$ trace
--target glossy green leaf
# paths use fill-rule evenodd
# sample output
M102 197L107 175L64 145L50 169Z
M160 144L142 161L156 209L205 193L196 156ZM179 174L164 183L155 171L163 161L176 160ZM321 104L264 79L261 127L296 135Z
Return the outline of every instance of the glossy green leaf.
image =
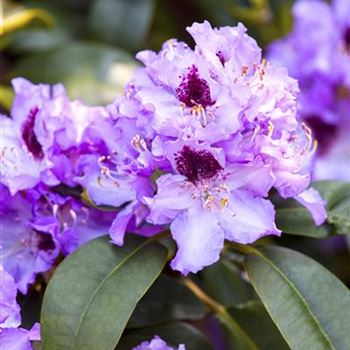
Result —
M195 296L182 284L178 278L171 277L163 274L152 286L139 303L134 311L128 324L128 328L138 328L178 320L197 320L203 318L207 311Z
M73 45L60 47L50 51L30 56L20 61L16 69L12 74L14 76L19 75L28 78L34 82L49 83L55 83L62 82L65 86L71 98L82 98L85 103L94 104L108 103L114 100L118 93L122 92L125 84L129 81L136 66L131 56L123 50L106 45L100 44L84 43L80 42Z
M109 237L103 237L93 240L65 259L55 272L53 277L48 286L44 298L41 316L41 330L43 350L94 350L98 349L109 350L115 347L136 305L161 272L167 259L167 251L165 247L156 242L131 236L122 248L117 247L109 243Z
M285 248L275 247L266 247L259 251L253 252L246 257L246 269L252 283L270 315L292 350L303 350L307 349L320 350L347 350L350 343L350 292L342 282L317 262L302 254Z
M204 269L201 273L201 278L205 289L208 294L217 301L224 305L235 305L249 301L257 297L252 288L242 277L237 267L227 260L223 258L219 262Z
M149 327L125 332L121 340L116 349L117 350L129 350L144 341L151 340L156 335L157 335L167 342L169 345L177 348L179 344L185 344L187 350L214 350L208 339L196 328L188 323L180 322L172 322L154 327Z
M350 182L340 181L321 181L313 183L313 187L319 191L321 195L327 202L327 211L328 215L327 220L330 224L334 225L336 233L341 234L346 234L350 233Z
M269 350L273 349L284 350L288 350L290 349L268 314L264 306L258 301L252 301L247 303L235 306L228 307L228 312L253 340L256 343L259 350ZM230 335L229 337L231 348L235 348L237 340Z
M316 226L313 220L311 215L307 209L300 204L294 200L289 199L284 202L284 207L280 207L276 209L276 221L277 227L285 233L296 235L306 236L316 238L323 238L331 235L334 230L332 226L328 224L324 224L320 226Z
M143 40L145 39L150 27L155 1L151 0L95 0L92 7L90 20L91 34L94 39L106 41L128 49L138 49Z
M342 181L320 181L312 183L312 187L317 190L327 203L327 223L320 226L316 226L308 210L296 201L292 199L284 200L275 196L273 197L276 207L276 222L279 229L286 233L317 238L323 238L333 234L346 234L350 232L350 183Z

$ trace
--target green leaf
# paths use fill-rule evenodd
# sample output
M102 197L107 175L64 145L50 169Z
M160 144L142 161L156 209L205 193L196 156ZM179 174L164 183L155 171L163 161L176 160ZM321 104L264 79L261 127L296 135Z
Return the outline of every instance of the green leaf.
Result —
M315 238L323 238L335 234L346 234L350 232L350 183L341 181L321 181L312 183L312 187L316 189L327 203L327 223L320 226L316 226L308 210L296 201L292 199L283 200L275 195L272 199L276 206L276 221L277 227L285 233L297 235L307 236Z
M296 235L306 236L316 238L323 238L328 236L332 234L333 230L332 226L328 224L324 224L320 226L316 226L310 213L308 210L296 201L291 199L287 199L284 204L285 207L281 207L276 209L276 223L277 227L285 233Z
M0 85L0 105L6 109L6 110L10 110L12 103L14 95L14 93L11 87Z
M151 24L155 1L151 0L95 0L92 7L90 20L91 34L94 39L101 40L112 43L124 48L131 49L138 49L147 34Z
M179 344L185 344L187 350L213 350L213 348L209 341L198 329L191 325L183 322L172 322L155 327L151 327L130 331L126 331L116 349L117 350L129 350L138 345L142 342L151 340L156 334L170 345L177 348Z
M350 182L340 181L321 181L315 182L312 186L319 191L321 195L327 202L327 212L328 214L327 221L335 226L336 233L341 234L346 234L350 233Z
M92 104L110 103L124 89L124 85L129 81L136 67L135 63L130 55L124 51L107 45L80 42L73 45L59 47L51 51L45 52L28 57L20 61L12 76L19 75L28 78L34 82L49 83L55 83L62 82L65 86L71 98L82 98L84 102Z
M273 247L266 247L258 251L254 250L246 258L246 269L252 283L270 315L292 350L303 350L307 349L320 350L347 350L350 343L350 291L332 274L322 266L310 258L300 253L285 248Z
M137 303L142 297L161 272L167 259L167 249L155 241L129 236L125 245L121 249L109 243L109 237L101 237L90 242L69 257L57 268L44 296L41 318L41 330L43 350L79 350L114 349Z
M273 349L284 350L289 350L288 346L279 332L277 328L266 311L265 307L258 301L252 301L247 303L235 306L232 306L227 309L229 313L255 342L259 350L269 350ZM234 344L236 344L236 339L229 338L234 342L230 344L232 349Z
M152 285L152 286L139 303L134 311L128 324L128 328L137 328L168 322L178 320L197 320L203 318L207 311L202 304L198 300L184 285L180 283L179 279L163 275Z
M219 262L206 268L201 272L201 276L205 290L207 291L209 295L219 302L224 305L235 305L249 301L256 298L254 291L250 285L240 276L240 272L237 267L236 267L226 259L222 259Z

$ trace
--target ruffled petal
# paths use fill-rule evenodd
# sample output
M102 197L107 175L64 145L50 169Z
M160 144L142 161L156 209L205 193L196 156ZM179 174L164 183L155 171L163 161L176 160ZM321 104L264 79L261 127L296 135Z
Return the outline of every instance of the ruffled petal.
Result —
M309 188L296 197L294 198L308 209L313 218L316 225L321 225L325 221L327 217L326 206L326 202L315 189Z
M264 236L269 235L280 235L281 231L276 228L275 221L275 211L273 206L270 201L263 199L259 197L255 197L250 193L246 191L241 191L239 190L232 193L227 207L219 213L219 224L224 230L226 239L244 244L251 243Z
M172 268L179 271L185 275L191 272L195 273L207 266L216 262L219 258L224 242L224 232L218 223L216 215L203 208L198 201L197 205L177 216L170 226L172 235L177 244L178 248L177 254L171 263Z

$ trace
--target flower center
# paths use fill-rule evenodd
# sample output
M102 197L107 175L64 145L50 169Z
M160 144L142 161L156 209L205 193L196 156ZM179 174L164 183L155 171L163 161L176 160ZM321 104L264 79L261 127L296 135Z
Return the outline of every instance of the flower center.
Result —
M208 106L211 106L216 102L211 99L211 95L209 86L206 80L200 78L197 67L194 65L188 69L188 73L184 76L179 86L176 90L177 98L182 102L188 107L192 107L200 105L205 108Z
M35 134L34 130L35 120L39 110L36 106L30 110L30 111L27 117L27 118L22 125L22 137L29 151L33 154L34 158L39 160L43 159L44 155L41 144L38 141Z
M177 171L182 175L186 176L191 183L195 183L202 179L209 179L215 176L222 168L218 162L210 152L203 150L197 151L185 145L180 152L175 155L176 167Z
M38 246L39 250L47 251L52 250L54 250L56 246L53 240L51 235L43 232L37 231L35 229L35 231L38 236Z

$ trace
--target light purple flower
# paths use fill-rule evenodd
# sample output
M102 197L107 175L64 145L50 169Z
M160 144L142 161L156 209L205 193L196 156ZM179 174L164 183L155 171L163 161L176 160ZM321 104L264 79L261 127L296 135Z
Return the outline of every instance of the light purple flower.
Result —
M175 348L168 346L165 341L163 341L160 337L156 336L150 341L147 341L143 342L139 345L133 348L132 350L176 350ZM183 345L178 345L180 346L176 349L178 350L185 350L185 346Z
M55 260L59 253L59 244L55 237L58 227L58 222L53 217L49 217L33 215L31 202L26 199L18 193L15 197L5 196L1 202L2 206L1 211L1 227L2 231L1 240L1 260L5 270L13 276L19 290L24 294L26 293L29 285L35 281L35 277L37 273L46 271L51 268Z
M276 41L268 48L268 56L273 62L281 64L287 67L291 76L298 79L301 90L298 107L299 116L312 128L315 137L319 142L313 177L317 179L342 179L349 180L350 154L350 145L348 141L348 135L350 130L350 22L348 14L350 10L349 0L336 0L331 4L321 0L298 0L293 7L294 25L292 32L284 38ZM339 167L333 165L339 163Z
M129 200L129 204L117 215L109 232L114 243L121 244L132 219L140 228L144 219L155 226L170 225L171 233L179 248L171 265L183 273L196 272L218 260L226 239L242 243L251 243L263 236L281 234L275 225L275 214L273 206L266 198L273 187L285 198L299 198L313 212L317 225L325 220L324 202L316 195L309 199L307 190L310 183L310 167L315 148L310 129L296 119L298 86L296 81L289 77L285 69L273 66L261 58L261 51L254 40L248 36L243 25L213 29L207 21L187 28L197 43L194 50L175 40L167 41L160 52L144 51L136 56L146 65L137 71L134 78L126 88L125 94L109 107L118 140L115 151L101 157L100 171L89 166L81 182L97 203L106 202L120 204ZM122 190L113 184L113 180L126 186ZM100 190L104 187L105 196ZM143 185L137 185L142 179Z
M172 235L178 246L178 252L171 264L173 268L183 273L196 272L218 260L224 243L224 239L244 243L250 243L265 235L272 234L279 235L280 231L276 228L274 220L275 216L272 204L268 201L253 193L249 188L250 178L241 179L242 172L221 163L214 156L215 150L203 147L195 149L186 145L175 154L174 163L179 174L169 174L161 176L157 181L158 192L153 198L144 198L151 212L147 220L155 224L170 224ZM265 192L262 187L258 190Z
M5 271L1 265L0 266L0 328L11 328L18 327L21 321L20 310L19 306L16 301L17 291L17 287L15 282L12 276Z
M32 345L32 341L40 341L40 325L36 322L30 331L22 328L8 328L0 329L0 343L2 348L8 350L31 350L33 349Z

